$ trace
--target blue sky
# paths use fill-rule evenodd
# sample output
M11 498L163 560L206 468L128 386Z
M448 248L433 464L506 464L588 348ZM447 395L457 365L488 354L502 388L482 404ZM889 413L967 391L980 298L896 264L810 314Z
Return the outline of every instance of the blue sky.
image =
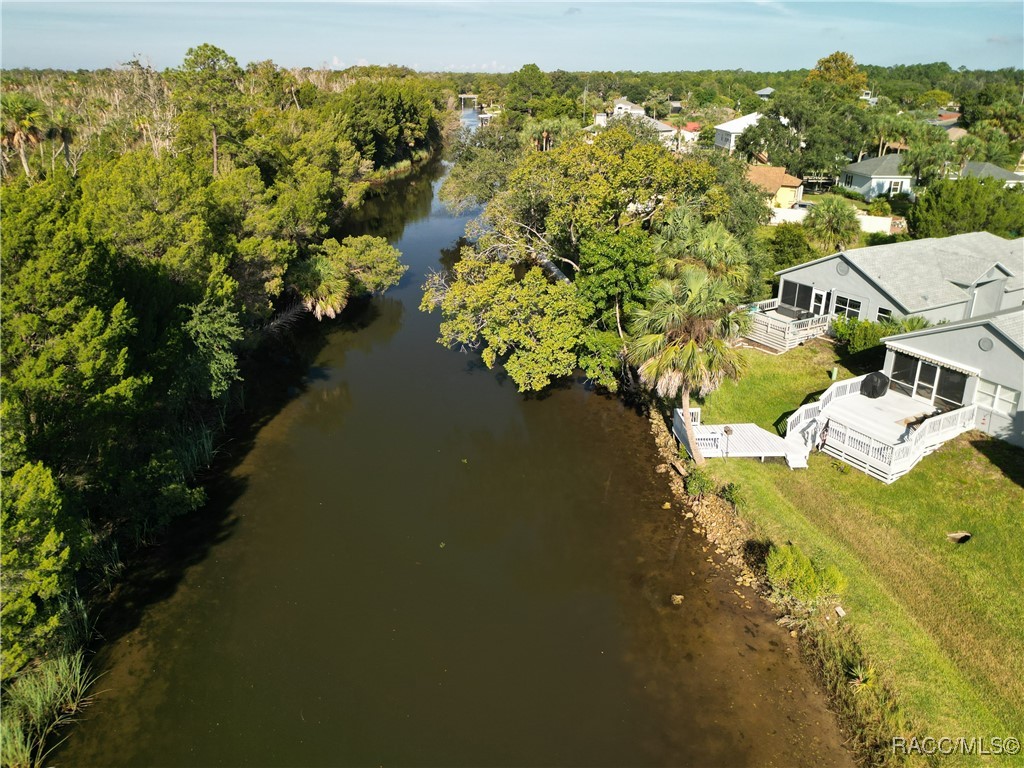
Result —
M1018 0L994 2L892 2L831 0L784 2L753 0L746 2L496 2L389 2L385 1L293 3L261 2L7 2L1 5L3 67L97 68L115 66L139 55L158 69L179 64L188 48L207 41L224 49L242 63L270 58L282 66L344 67L359 63L407 65L422 71L512 71L531 61L545 70L652 70L739 69L771 71L812 67L817 59L839 49L850 52L859 63L884 65L945 61L955 67L981 68L1024 67L1024 4Z

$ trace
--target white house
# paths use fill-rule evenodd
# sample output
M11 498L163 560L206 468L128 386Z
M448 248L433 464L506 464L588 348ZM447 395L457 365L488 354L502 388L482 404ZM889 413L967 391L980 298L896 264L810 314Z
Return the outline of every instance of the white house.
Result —
M619 116L628 114L635 116L646 116L645 108L632 102L624 98L619 98L614 100L612 114L614 116Z
M755 95L765 101L769 100L774 93L775 89L771 87L766 87L759 90L755 91Z
M1024 301L1024 237L1011 241L983 231L947 237L915 240L844 251L777 272L780 282L777 298L752 306L750 339L778 350L787 350L826 332L836 314L874 321L917 315L933 323L951 322L1021 306Z
M595 114L595 122L584 130L593 132L600 128L606 128L612 120L623 119L640 121L651 126L656 133L660 143L670 150L679 151L685 144L696 140L696 134L689 135L684 131L645 115L641 107L639 114L624 107L621 111L609 113L603 112Z
M726 150L731 154L735 149L736 139L749 127L758 123L762 116L760 113L755 112L715 126L715 145Z
M840 175L840 185L846 188L861 193L868 201L879 195L904 193L913 193L912 185L913 175L900 170L900 164L904 157L899 154L888 154L847 165Z

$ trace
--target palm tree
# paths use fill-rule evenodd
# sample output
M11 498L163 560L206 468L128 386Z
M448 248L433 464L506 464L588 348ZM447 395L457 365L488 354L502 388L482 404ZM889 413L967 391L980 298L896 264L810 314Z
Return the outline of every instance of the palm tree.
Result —
M63 154L66 167L71 168L70 146L74 138L74 128L81 122L77 115L65 107L60 107L52 114L52 123L47 132L47 138L56 141L60 140L60 146L57 151Z
M700 466L706 462L696 443L690 417L690 396L694 391L703 396L718 388L725 378L738 378L744 368L744 360L732 343L743 329L744 313L735 313L736 293L726 280L715 277L702 267L691 265L682 267L676 279L662 279L655 282L648 293L647 307L636 312L630 326L631 338L627 346L627 360L637 366L641 382L667 399L679 395L684 427L693 460Z
M688 264L703 265L712 275L723 278L734 288L741 291L746 288L750 273L750 267L747 253L740 241L719 222L703 223L694 213L680 206L669 213L654 239L655 252L663 258L662 270L666 277L672 277Z
M349 271L324 254L317 253L307 259L292 263L285 280L298 295L303 306L319 320L326 316L333 319L344 309L347 304L352 289Z
M2 110L3 136L3 143L16 149L27 177L31 178L32 174L28 163L26 149L29 145L40 144L45 134L45 125L47 118L44 107L37 101L24 93L13 92L3 94L0 98L0 110Z
M803 223L811 238L830 251L838 251L856 239L861 231L854 208L838 197L827 197L810 209Z

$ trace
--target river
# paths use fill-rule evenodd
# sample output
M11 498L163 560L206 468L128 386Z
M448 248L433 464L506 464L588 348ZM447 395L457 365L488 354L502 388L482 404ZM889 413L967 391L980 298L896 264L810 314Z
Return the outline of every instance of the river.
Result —
M835 723L788 636L750 591L741 588L673 505L643 415L575 380L536 397L523 397L501 373L484 369L477 356L437 345L439 317L418 311L423 277L449 260L468 219L450 214L434 198L444 168L439 163L394 184L362 210L363 230L386 234L411 266L398 287L330 326L310 367L213 488L207 510L177 536L141 598L130 591L99 622L112 629L95 662L104 671L95 701L52 761L66 766L266 766L403 765L434 766L851 765Z

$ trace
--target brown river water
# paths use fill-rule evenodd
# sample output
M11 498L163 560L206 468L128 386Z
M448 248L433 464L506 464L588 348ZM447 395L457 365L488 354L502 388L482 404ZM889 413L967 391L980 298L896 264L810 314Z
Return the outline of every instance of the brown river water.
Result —
M523 397L501 373L485 369L476 356L436 345L439 317L419 312L420 285L460 237L468 218L451 215L433 198L444 168L438 164L391 186L361 212L363 230L388 235L412 267L397 288L329 330L301 381L212 487L208 510L153 557L146 589L130 591L99 620L108 635L94 663L103 671L95 702L50 761L58 766L851 766L840 732L790 638L755 595L735 586L732 573L674 508L662 508L671 497L644 416L575 380L537 397Z

